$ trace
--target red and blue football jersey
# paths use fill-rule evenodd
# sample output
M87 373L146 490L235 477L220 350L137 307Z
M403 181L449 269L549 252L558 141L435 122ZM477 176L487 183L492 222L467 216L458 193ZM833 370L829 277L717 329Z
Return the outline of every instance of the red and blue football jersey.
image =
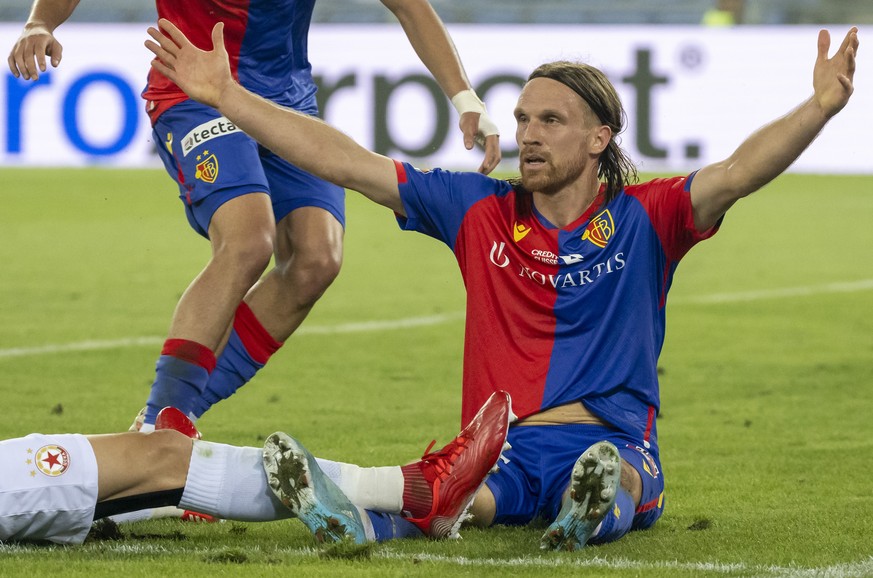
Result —
M657 361L664 341L666 297L678 262L694 244L715 234L716 227L702 234L694 228L689 189L693 176L661 179L627 187L607 205L600 196L576 222L558 229L537 213L528 193L517 193L510 183L477 174L436 170L424 173L407 164L397 163L399 188L407 217L398 219L402 228L422 232L445 242L455 253L467 290L462 412L462 422L467 423L492 392L503 389L511 394L515 413L521 418L578 400L607 423L656 447L655 417L659 407Z
M194 45L202 49L212 48L211 31L217 22L225 22L224 37L232 73L242 86L265 98L308 114L315 114L317 110L315 97L316 87L311 75L311 66L308 59L308 33L315 0L157 0L156 4L159 18L166 18L178 27ZM188 98L178 87L163 75L153 69L149 73L147 86L143 93L152 122L169 107Z

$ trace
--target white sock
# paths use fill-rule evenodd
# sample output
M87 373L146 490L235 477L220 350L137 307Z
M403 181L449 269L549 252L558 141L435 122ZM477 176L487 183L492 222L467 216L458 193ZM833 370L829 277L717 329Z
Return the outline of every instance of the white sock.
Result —
M365 468L356 465L316 458L318 465L322 470L348 497L353 504L361 508L378 512L399 514L402 510L403 500L404 481L400 466L369 467Z
M139 430L142 433L149 433L155 431L155 425L153 424L142 423Z
M242 521L267 521L293 517L290 510L281 503L269 487L263 464L263 452L262 448L238 447L195 439L185 487L179 507L185 509L214 516L218 518Z

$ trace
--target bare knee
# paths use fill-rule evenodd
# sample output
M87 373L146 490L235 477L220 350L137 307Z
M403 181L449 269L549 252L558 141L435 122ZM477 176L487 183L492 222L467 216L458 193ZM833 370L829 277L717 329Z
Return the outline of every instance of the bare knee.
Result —
M270 196L259 193L242 195L226 202L215 212L210 223L208 233L212 248L212 259L209 266L226 274L228 284L242 283L246 290L257 281L266 269L273 254L276 237L276 227L271 206Z
M339 274L342 262L343 241L344 231L342 226L331 213L316 207L304 207L294 211L285 217L277 226L276 241L276 273L279 277L279 290L282 294L280 300L285 302L292 311L306 310L312 307Z
M257 282L268 266L273 255L273 241L269 235L261 233L244 239L238 239L213 245L213 255L211 265L227 272L228 280L238 279L245 288L251 287Z
M630 464L623 460L621 464L621 485L632 497L636 506L640 503L642 495L642 480L638 471Z
M321 251L316 254L301 255L290 264L288 275L292 279L291 286L295 288L294 300L299 308L308 308L314 305L338 276L342 265L342 256L334 252L328 251Z
M307 251L298 251L288 262L281 265L280 273L285 280L284 286L289 290L289 298L292 302L294 309L307 309L312 307L321 297L338 275L342 264L342 256L341 249L328 246Z
M496 512L496 501L490 489L487 485L483 485L478 491L470 508L469 512L471 516L470 523L475 526L480 527L487 527L492 525Z

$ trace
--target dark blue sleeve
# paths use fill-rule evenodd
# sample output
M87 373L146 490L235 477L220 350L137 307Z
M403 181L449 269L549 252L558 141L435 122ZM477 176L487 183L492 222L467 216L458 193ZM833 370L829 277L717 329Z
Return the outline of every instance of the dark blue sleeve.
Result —
M455 241L462 222L468 210L476 203L486 197L509 190L509 184L477 173L467 172L455 172L438 169L430 171L420 171L408 164L395 161L398 174L398 185L406 217L396 216L401 229L417 231L441 240L454 250Z

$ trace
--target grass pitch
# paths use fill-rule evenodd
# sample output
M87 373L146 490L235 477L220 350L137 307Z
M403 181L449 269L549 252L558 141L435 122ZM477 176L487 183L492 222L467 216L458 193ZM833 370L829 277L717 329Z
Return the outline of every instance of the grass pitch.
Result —
M873 575L873 501L869 474L873 435L873 258L873 177L785 176L730 211L719 235L695 248L680 265L668 304L667 338L662 356L662 413L659 424L667 503L665 515L651 531L633 533L618 542L572 554L539 552L540 528L465 529L462 542L403 541L361 549L317 547L300 522L187 524L164 520L123 526L120 539L95 540L79 548L0 546L0 573L4 576L59 574L66 576L368 575L381 576L480 575L849 577ZM159 170L0 170L0 352L1 438L15 437L36 431L97 433L125 430L147 396L156 357L178 297L207 259L208 245L188 229L172 184ZM369 465L406 462L418 457L432 438L446 442L458 431L464 294L451 252L425 236L398 231L390 212L350 193L344 270L300 331L248 387L207 414L198 424L209 440L257 446L276 429L299 437L317 455Z

